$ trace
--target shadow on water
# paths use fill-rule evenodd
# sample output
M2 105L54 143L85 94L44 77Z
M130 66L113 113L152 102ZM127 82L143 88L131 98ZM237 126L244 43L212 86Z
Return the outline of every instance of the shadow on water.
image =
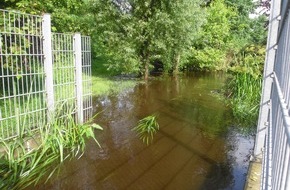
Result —
M244 135L233 125L231 111L217 95L224 84L225 76L221 74L209 74L197 75L191 74L172 77L155 78L147 84L141 84L117 96L99 98L95 100L95 111L100 112L96 120L105 130L97 133L102 149L96 147L94 143L89 141L85 155L79 160L74 160L64 165L59 177L44 185L40 189L145 189L178 189L186 190L199 189L203 190L224 189L243 189L250 155L253 145L253 137L249 135ZM159 132L155 135L152 143L148 146L141 141L132 130L139 120L154 113L158 114Z

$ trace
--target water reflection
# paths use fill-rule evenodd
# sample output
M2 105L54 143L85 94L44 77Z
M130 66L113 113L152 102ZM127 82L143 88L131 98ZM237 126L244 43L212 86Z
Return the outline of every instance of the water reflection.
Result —
M241 135L232 125L230 109L220 100L216 94L221 88L225 80L224 74L208 74L204 75L192 75L172 77L157 78L146 84L142 84L117 96L106 97L95 100L95 111L102 111L96 120L105 130L97 134L102 149L98 148L89 142L84 159L88 163L80 169L87 172L79 172L78 162L67 164L65 171L73 170L74 172L64 174L56 181L51 182L45 189L56 189L60 186L64 189L71 189L83 185L84 189L170 189L190 190L195 189L243 189L248 163L248 156L253 145L253 138ZM159 132L155 136L151 146L144 145L132 130L139 120L154 113L158 113Z
M215 75L191 76L179 76L156 79L147 84L142 84L135 87L135 89L117 97L109 97L110 101L105 107L98 106L99 110L109 106L109 111L101 116L97 121L111 120L108 122L117 121L116 126L111 123L107 126L110 130L115 129L112 135L115 144L122 144L123 150L125 143L130 151L131 142L122 143L127 139L137 134L130 134L129 129L135 126L138 120L153 113L159 113L159 118L160 130L158 138L154 143L158 143L160 138L167 139L175 144L172 155L179 154L188 154L186 158L177 158L174 162L180 162L180 166L171 172L168 167L172 167L171 165L143 173L138 179L134 179L134 183L130 183L126 188L133 189L140 187L145 188L143 181L147 180L152 182L148 184L149 189L153 187L173 189L231 189L237 187L242 188L244 183L247 164L244 160L237 160L241 155L233 155L239 145L234 138L241 139L241 136L232 136L232 138L228 138L232 121L230 109L218 98L216 94L224 84L225 76L217 74ZM168 173L172 177L164 177L164 184L161 178L157 177L160 181L156 182L152 179L155 175L152 171L161 175ZM164 157L159 162L153 161L152 165L162 165L170 156L172 152L166 152ZM250 151L245 151L241 153L246 158ZM249 148L253 145L249 143L244 145ZM136 156L136 152L132 152L132 159ZM118 135L119 139L113 137ZM234 168L235 164L240 166ZM125 105L131 106L120 106L120 104ZM248 140L248 136L243 138ZM142 162L147 162L147 160L142 160ZM123 134L119 134L121 130ZM239 133L232 133L236 135ZM236 164L237 161L241 163Z

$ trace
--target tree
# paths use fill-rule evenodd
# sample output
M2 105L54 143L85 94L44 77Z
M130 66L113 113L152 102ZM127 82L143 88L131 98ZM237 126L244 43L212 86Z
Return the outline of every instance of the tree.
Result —
M201 0L195 0L191 1L185 0L174 1L160 0L47 0L43 1L33 0L5 0L4 8L11 8L16 9L33 14L51 13L53 31L61 32L66 31L74 32L79 31L92 37L92 46L94 58L103 58L106 62L107 68L122 73L140 73L147 80L149 71L154 61L162 62L166 69L177 72L181 62L185 62L191 45L196 38L201 24L205 19L202 15L202 11L200 7Z
M89 28L91 28L90 24L92 23L91 18L91 14L87 10L87 0L46 0L42 1L36 0L6 0L3 8L10 9L16 9L26 13L32 14L36 14L40 15L44 13L50 13L52 17L52 30L60 32L77 32L75 31L81 32L85 34L90 34Z
M232 24L231 26L230 18L235 17L237 13L233 8L227 6L224 2L224 0L215 0L210 3L208 7L206 7L207 19L206 23L202 27L201 33L200 34L200 38L193 44L192 51L192 61L193 67L196 67L200 69L214 70L219 69L224 69L225 67L224 65L226 61L227 52L229 47L229 43L231 38L231 30Z
M189 50L190 45L197 35L198 29L202 22L201 11L199 7L199 0L191 1L182 0L178 1L152 0L135 0L127 1L126 9L123 8L120 2L124 1L94 0L94 12L97 25L96 32L99 44L105 50L103 54L109 61L108 67L114 69L125 72L138 72L143 76L145 80L148 78L150 68L152 63L157 60L162 62L168 68L172 68L172 64L177 71L180 61L185 59L185 52Z
M182 57L189 48L196 36L199 30L198 30L203 20L201 16L200 4L200 0L190 1L183 0L177 1L169 1L161 0L157 1L151 0L131 0L132 10L131 12L134 22L135 33L134 34L136 47L137 49L142 67L141 71L144 76L145 80L148 78L149 68L150 64L155 60L160 60L168 67L172 67L175 72L177 71L181 60L187 57Z
M186 1L181 1L173 3L173 10L170 16L171 16L174 24L170 26L170 30L167 30L169 38L164 40L168 42L167 46L170 51L166 57L170 57L169 63L170 61L172 64L174 74L177 73L181 63L183 64L187 62L190 54L190 48L197 38L201 29L201 25L203 24L207 17L202 13L203 11L200 6L200 1L188 1L184 0Z

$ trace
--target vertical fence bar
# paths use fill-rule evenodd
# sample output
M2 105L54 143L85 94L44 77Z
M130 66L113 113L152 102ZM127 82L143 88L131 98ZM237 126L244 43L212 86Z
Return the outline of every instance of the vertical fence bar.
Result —
M52 114L54 110L54 97L53 78L53 74L52 55L52 43L51 24L51 18L50 14L44 14L43 17L42 32L43 30L43 45L44 61L45 81L46 97L47 101L48 115L48 119Z
M74 38L73 42L74 46L74 57L76 77L76 96L77 114L77 120L79 124L82 124L83 122L83 99L82 92L83 94L82 81L82 58L81 41L81 37L80 33L76 33L73 38Z

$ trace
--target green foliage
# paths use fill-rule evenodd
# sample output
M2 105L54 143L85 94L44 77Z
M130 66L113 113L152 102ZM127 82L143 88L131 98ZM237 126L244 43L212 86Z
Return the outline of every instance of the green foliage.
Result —
M232 72L237 73L245 73L251 75L254 79L261 78L262 76L264 63L265 55L266 50L264 45L250 45L240 50L240 52L234 55L231 63L232 65L230 69Z
M171 68L174 60L181 55L185 55L184 52L189 46L196 35L202 20L200 16L201 12L199 8L199 0L191 1L170 1L160 0L156 1L148 0L134 0L130 1L130 8L127 12L120 9L120 7L108 0L104 1L95 0L92 12L95 14L95 20L97 24L95 35L96 43L102 53L98 56L104 56L108 61L107 65L109 69L113 69L125 73L140 73L143 75L147 75L150 68L150 64L156 60L162 61L167 68Z
M233 112L236 119L241 125L248 126L253 126L257 120L258 114L261 88L263 68L265 53L265 47L261 45L250 45L242 50L234 56L234 60L232 62L233 65L230 69L233 74L233 78L227 87L230 92L230 103L233 108Z
M111 0L97 0L89 2L91 5L88 11L93 14L93 21L94 25L92 34L91 34L93 42L92 45L95 55L98 60L104 60L107 62L102 64L105 65L107 69L114 71L118 73L126 74L131 73L138 73L139 68L138 56L136 50L135 45L132 40L133 38L134 27L132 25L132 16L128 14L123 13Z
M207 22L203 25L201 33L201 38L194 43L192 49L192 59L188 66L192 66L196 68L210 70L226 70L237 63L236 56L249 58L246 56L241 56L238 54L244 54L244 50L248 47L253 44L260 46L265 44L266 38L266 32L265 28L266 18L263 16L253 19L249 18L249 14L253 11L255 7L254 3L250 0L215 0L210 3L208 8L206 6L207 18ZM239 59L239 61L248 62L248 60Z
M165 66L165 68L178 70L179 65L187 61L188 55L190 55L190 46L197 37L200 26L205 19L202 15L203 13L200 7L201 0L188 1L186 0L177 1L155 0L136 0L121 2L127 4L126 9L116 1L108 0L71 0L67 1L51 0L40 1L20 0L12 1L6 0L3 8L17 9L32 14L41 14L44 12L51 13L53 30L61 32L65 31L73 32L78 31L91 36L93 41L92 46L94 58L102 58L107 61L106 65L107 69L116 71L123 74L134 73L138 73L144 75L148 75L150 64L157 60L162 62Z
M99 146L99 144L95 138L93 129L103 129L98 125L94 124L90 125L87 124L81 125L76 124L73 117L70 112L66 112L65 117L57 117L58 113L50 117L52 119L49 123L41 125L36 131L27 131L18 137L9 142L1 140L0 143L0 147L6 152L0 156L0 189L22 189L29 186L29 185L36 184L44 178L46 178L46 182L53 175L64 161L76 157L82 156L85 146L85 140L88 138L93 138Z
M159 129L159 125L157 122L156 117L155 115L151 115L139 120L139 121L136 127L135 126L132 130L137 132L138 133L138 137L145 143L148 145L149 145L149 143L153 141L154 135Z
M234 74L228 85L229 92L229 96L230 100L229 101L233 109L233 113L236 120L240 125L245 126L254 126L256 123L258 116L259 107L260 95L262 84L262 78L260 77L254 77L250 74L241 72L242 73L238 73Z
M231 25L230 18L237 15L236 11L232 8L225 5L224 0L216 0L211 3L209 7L206 8L207 16L207 22L202 26L202 30L199 38L194 44L192 50L192 60L191 64L195 67L203 69L208 69L213 70L224 69L224 65L226 61L226 57L228 49L228 45L230 40L231 29Z
M52 17L52 27L53 31L64 32L76 32L76 31L88 34L92 31L90 30L92 22L92 14L89 12L87 12L87 8L88 4L83 0L46 0L42 1L34 0L33 1L29 0L5 0L6 5L5 9L16 9L26 13L33 14L41 15L43 13L51 13Z
M206 7L207 17L207 22L203 25L200 38L193 44L191 62L186 66L201 70L225 70L229 71L233 74L233 78L227 87L230 95L230 103L233 108L235 118L245 125L252 125L257 117L261 86L260 88L265 52L266 32L265 28L266 18L263 16L253 19L249 18L249 14L255 9L255 4L250 0L215 0L210 2L208 7Z
M197 63L192 66L197 66L196 70L216 70L223 66L225 62L225 56L226 58L225 51L221 49L218 49L209 47L205 47L205 48L201 50L195 49L197 48L192 49L192 54L193 58L192 59L193 63ZM218 62L218 66L217 64Z

